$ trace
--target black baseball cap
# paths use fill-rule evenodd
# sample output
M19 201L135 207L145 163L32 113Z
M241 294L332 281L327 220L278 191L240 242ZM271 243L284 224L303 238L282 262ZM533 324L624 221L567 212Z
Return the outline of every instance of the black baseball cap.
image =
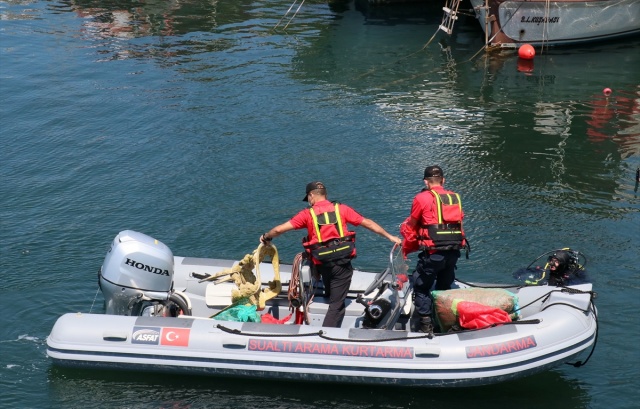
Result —
M435 165L433 166L429 166L425 168L424 175L424 179L431 177L443 177L443 172L442 170L439 166Z
M312 191L318 189L325 189L325 187L323 183L319 181L315 181L315 182L308 183L306 186L306 192L303 201L308 201L308 194Z

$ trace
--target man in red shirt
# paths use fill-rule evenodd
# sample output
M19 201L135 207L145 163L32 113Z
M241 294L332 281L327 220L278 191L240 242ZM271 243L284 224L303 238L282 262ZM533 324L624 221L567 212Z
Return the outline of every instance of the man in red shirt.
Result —
M328 201L325 185L321 182L312 182L306 185L306 194L302 201L308 201L311 207L300 211L288 221L273 228L259 238L265 245L274 238L290 230L307 228L308 236L303 239L303 246L322 277L325 289L325 293L329 298L329 307L323 323L324 327L339 327L345 314L345 301L350 286L353 270L350 260L356 256L355 239L355 233L348 231L347 224L364 227L371 231L384 237L396 244L401 244L401 239L390 234L373 220L364 217L347 205Z
M433 332L433 327L431 319L433 304L430 292L434 284L436 290L449 290L455 278L455 268L460 255L460 249L466 247L466 241L462 227L462 221L464 216L459 195L453 192L445 190L443 186L445 181L442 169L438 166L428 166L424 172L424 181L427 187L414 197L409 218L405 221L406 230L401 227L401 231L409 231L405 238L410 237L418 241L418 245L405 252L410 252L417 248L421 250L415 271L412 275L414 286L414 304L420 319L419 331L429 333Z

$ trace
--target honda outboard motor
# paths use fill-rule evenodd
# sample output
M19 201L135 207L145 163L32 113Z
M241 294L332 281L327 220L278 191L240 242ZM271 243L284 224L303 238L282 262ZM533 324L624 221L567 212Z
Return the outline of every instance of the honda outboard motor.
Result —
M144 234L128 230L119 233L113 241L99 273L99 284L105 299L106 313L116 315L155 315L159 312L163 315L177 315L179 309L184 314L189 315L188 300L173 292L174 259L171 250L163 243ZM168 313L172 305L175 313Z

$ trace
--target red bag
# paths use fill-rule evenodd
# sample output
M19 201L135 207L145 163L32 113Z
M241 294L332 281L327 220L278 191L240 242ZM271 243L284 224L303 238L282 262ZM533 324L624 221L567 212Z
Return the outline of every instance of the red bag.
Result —
M284 324L288 322L291 318L293 314L293 313L288 315L288 316L279 320L274 317L270 314L266 313L266 314L261 315L261 321L262 323L271 324Z
M406 259L408 254L420 250L419 241L415 230L409 227L408 223L410 219L410 215L400 226L400 233L404 239L402 242L402 253L404 258Z
M469 329L475 329L484 328L496 323L507 323L512 321L508 313L501 309L469 301L460 301L457 305L458 319L461 327Z

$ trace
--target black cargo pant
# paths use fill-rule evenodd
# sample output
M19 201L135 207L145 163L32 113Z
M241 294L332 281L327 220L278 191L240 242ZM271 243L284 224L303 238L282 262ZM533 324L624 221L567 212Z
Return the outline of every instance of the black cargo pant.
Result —
M340 327L345 314L345 302L350 286L353 273L353 268L350 260L341 260L324 264L316 266L322 278L325 290L325 296L329 298L329 305L327 313L323 322L323 326L328 327Z
M417 263L416 268L412 275L414 290L414 303L416 311L421 317L427 317L431 316L433 308L433 304L430 292L435 282L435 290L449 290L455 278L455 270L457 262L460 256L460 250L445 250L430 254L425 250L419 254L419 259Z

